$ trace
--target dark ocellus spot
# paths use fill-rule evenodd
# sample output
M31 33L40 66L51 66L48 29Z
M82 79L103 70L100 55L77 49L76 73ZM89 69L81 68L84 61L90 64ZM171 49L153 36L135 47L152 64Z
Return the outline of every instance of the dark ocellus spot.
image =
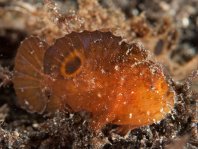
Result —
M164 45L164 42L161 38L157 43L154 49L154 54L156 55L160 55L163 49Z
M70 75L71 74L75 73L75 71L76 71L80 68L81 64L81 59L80 58L76 56L77 57L72 58L69 62L66 63L65 68L65 73Z

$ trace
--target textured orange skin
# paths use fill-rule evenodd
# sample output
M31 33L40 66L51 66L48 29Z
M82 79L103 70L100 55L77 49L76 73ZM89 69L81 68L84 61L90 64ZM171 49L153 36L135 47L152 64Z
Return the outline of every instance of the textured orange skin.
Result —
M136 44L134 43L130 45L121 41L121 37L116 37L109 32L102 32L98 31L92 32L85 31L81 33L72 33L58 40L50 48L44 43L40 46L41 41L35 37L30 38L23 42L16 57L14 83L19 104L27 110L33 112L43 113L44 111L51 112L68 109L75 112L84 110L90 112L92 116L91 126L93 130L98 131L105 125L110 123L119 125L121 133L125 133L131 129L151 124L164 118L167 113L170 112L174 105L174 93L170 88L168 84L161 68L153 62L147 59L147 52ZM64 65L67 60L72 55L77 55L81 60L82 64L78 70L72 75L67 75L64 71ZM21 54L28 58L30 57L28 50L32 49L37 55L34 54L27 64L32 63L33 68L21 64L28 60L21 60ZM39 61L43 64L39 68L36 62L39 56ZM23 74L28 74L25 78ZM34 83L33 87L29 84ZM44 51L39 53L38 51ZM40 90L40 92L34 92Z

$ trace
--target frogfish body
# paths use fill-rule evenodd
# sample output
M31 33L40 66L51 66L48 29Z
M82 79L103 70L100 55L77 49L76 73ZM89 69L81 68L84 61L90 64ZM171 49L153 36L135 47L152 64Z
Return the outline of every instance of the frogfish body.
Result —
M174 101L175 95L166 78L161 67L153 61L149 60L147 51L137 43L128 44L122 41L121 37L117 37L109 32L94 31L94 32L85 31L80 33L73 32L61 38L57 39L55 43L50 46L46 43L37 37L30 37L24 40L18 50L15 61L15 72L13 80L16 93L18 97L17 100L20 106L28 111L40 113L66 110L76 112L84 110L91 113L91 119L90 126L95 131L99 130L109 123L119 125L123 132L139 127L151 124L162 119L170 112L174 105Z

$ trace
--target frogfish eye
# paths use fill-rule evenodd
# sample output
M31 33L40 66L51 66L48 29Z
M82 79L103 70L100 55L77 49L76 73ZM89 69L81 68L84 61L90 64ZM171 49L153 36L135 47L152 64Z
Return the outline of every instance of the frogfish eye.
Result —
M83 62L82 56L78 53L74 52L76 53L71 53L70 55L65 57L61 65L60 70L61 73L63 77L71 77L79 73L82 66Z

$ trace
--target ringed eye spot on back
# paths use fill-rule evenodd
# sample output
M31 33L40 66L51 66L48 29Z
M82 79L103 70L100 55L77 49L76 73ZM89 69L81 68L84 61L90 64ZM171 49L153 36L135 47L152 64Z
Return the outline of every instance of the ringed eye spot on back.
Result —
M81 71L82 67L84 60L83 62L83 58L82 54L78 53L80 52L75 52L75 51L69 55L65 57L61 65L60 70L61 75L66 78L69 77L75 76L76 75Z

